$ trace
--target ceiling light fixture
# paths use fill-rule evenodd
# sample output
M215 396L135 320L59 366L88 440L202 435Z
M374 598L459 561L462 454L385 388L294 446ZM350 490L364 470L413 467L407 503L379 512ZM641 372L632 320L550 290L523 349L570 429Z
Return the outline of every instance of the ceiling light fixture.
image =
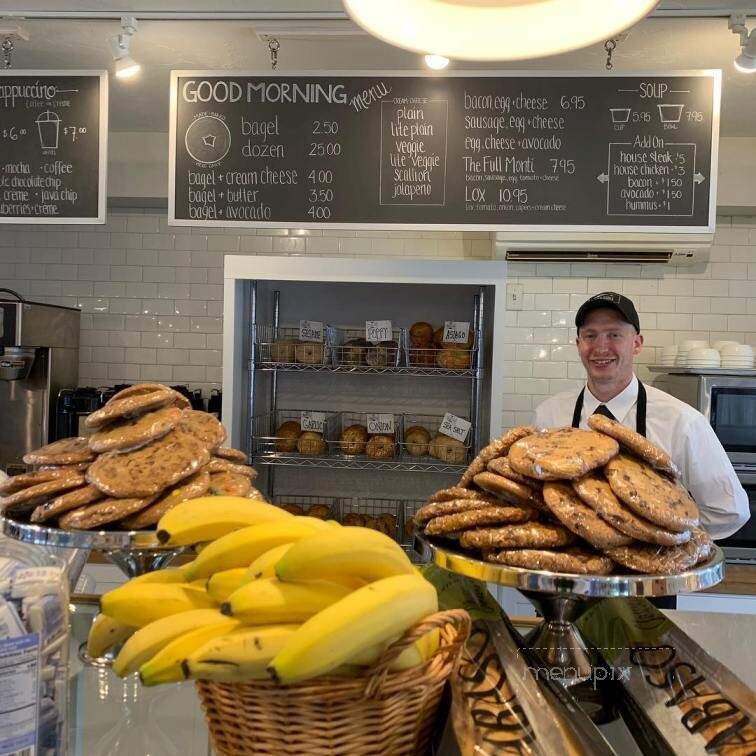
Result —
M424 56L424 61L427 67L434 70L444 70L449 64L449 58L439 55L429 54Z
M739 71L745 73L756 73L756 28L749 33L746 24L746 19L745 14L735 14L730 17L728 24L729 29L740 37L741 53L734 59L734 67Z
M116 77L123 79L130 78L137 74L141 68L140 64L133 59L130 54L130 42L137 29L137 19L133 16L121 16L121 32L116 36L110 38L109 42L115 63L115 71Z
M611 38L644 18L657 4L659 0L381 0L343 0L346 9L352 19L372 35L390 44L424 54L429 50L452 59L473 60L516 60L538 58L584 47Z

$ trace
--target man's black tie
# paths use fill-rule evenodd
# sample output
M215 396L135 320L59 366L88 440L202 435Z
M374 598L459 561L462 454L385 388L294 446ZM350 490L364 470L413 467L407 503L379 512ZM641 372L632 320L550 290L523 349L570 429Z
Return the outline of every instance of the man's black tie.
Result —
M593 414L598 414L608 418L616 421L615 417L607 407L606 405L602 404L597 407L597 408Z

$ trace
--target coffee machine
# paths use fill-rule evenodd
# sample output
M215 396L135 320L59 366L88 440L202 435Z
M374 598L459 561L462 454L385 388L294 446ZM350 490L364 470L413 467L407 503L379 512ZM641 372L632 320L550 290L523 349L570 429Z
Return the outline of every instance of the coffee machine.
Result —
M54 438L55 402L60 389L78 385L78 374L80 314L78 309L27 301L19 294L9 289L0 288L0 469L12 473L23 467L22 458L25 453L47 443Z

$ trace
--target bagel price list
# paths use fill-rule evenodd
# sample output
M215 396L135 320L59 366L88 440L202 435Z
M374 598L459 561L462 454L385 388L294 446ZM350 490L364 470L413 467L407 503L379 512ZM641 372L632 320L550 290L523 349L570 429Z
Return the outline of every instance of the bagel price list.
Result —
M610 227L642 230L661 227L709 228L711 223L719 88L719 72L637 76L526 75L404 76L394 74L283 76L196 72L172 72L169 218L177 225L311 226L430 227L466 229Z

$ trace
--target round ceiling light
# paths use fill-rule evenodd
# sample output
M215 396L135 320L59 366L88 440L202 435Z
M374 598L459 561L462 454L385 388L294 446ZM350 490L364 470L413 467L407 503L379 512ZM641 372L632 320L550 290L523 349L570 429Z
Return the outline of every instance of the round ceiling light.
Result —
M583 47L609 38L644 18L657 4L659 0L379 0L343 0L345 8L353 20L372 35L390 44L419 53L433 53L454 59L467 60L520 60L552 55Z

